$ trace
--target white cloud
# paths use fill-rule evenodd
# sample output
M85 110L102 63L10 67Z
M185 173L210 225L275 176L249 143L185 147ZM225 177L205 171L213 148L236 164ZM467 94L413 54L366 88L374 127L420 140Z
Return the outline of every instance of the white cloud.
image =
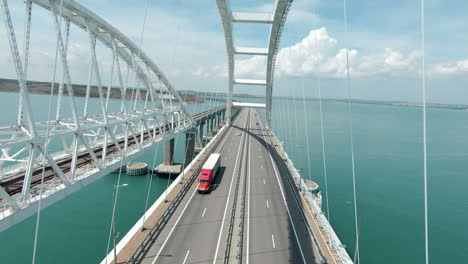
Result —
M292 46L280 49L277 56L276 73L280 76L294 76L294 77L311 75L319 72L323 77L334 78L341 78L345 77L347 72L346 61L346 48L338 48L338 41L334 38L330 36L325 27L319 29L310 31L308 36L298 43ZM386 48L380 52L363 55L356 49L349 49L348 58L350 69L350 73L353 77L357 77L386 74L394 76L411 75L417 72L418 68L420 55L418 51L408 51L406 52L390 48ZM236 61L236 72L239 77L264 78L266 67L264 56L254 56L248 59Z
M461 60L451 63L444 63L436 65L430 72L436 75L436 76L455 75L465 74L468 73L468 59L464 59L466 60Z

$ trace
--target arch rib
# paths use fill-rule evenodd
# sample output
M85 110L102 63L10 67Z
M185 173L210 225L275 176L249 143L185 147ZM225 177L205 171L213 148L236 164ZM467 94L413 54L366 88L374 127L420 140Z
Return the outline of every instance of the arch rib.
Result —
M181 104L182 109L185 115L190 118L190 114L185 106L181 97L175 90L173 86L165 75L154 62L129 39L119 31L107 22L89 10L72 0L63 0L62 17L69 19L74 24L84 30L87 30L87 22L89 24L98 40L99 40L109 48L112 49L112 39L116 40L138 57L142 62L148 66L151 70L160 80L170 92ZM130 55L123 47L117 47L117 51L120 57L129 65L133 66L134 64ZM31 0L35 3L45 8L50 10L54 0ZM148 87L152 86L143 70L138 65L137 72L138 75L146 85Z
M38 201L42 200L42 209L83 187L119 167L121 163L125 164L146 152L157 142L164 142L191 128L195 123L184 102L163 73L152 60L125 36L111 25L87 9L72 0L28 0L26 4L26 29L24 62L22 63L16 42L16 38L6 0L0 0L0 5L10 45L10 49L20 89L20 104L15 125L0 127L0 212L0 232L30 216L37 212ZM58 55L62 69L62 77L60 81L55 119L35 123L26 81L29 40L29 24L31 12L30 1L50 11L52 17L54 33L53 41L57 37ZM88 34L88 51L91 55L90 69L97 83L98 97L101 113L93 114L78 112L70 71L70 61L67 57L69 30L70 22ZM97 40L112 51L112 57L120 90L120 112L109 113L108 103L111 90L113 67L105 99L104 90L95 45ZM130 106L127 105L127 84L123 81L120 61L125 61L128 71L136 74L136 85ZM66 88L70 101L71 118L61 116L63 88ZM163 86L158 95L151 79L157 78ZM140 89L147 89L146 100L140 93ZM51 82L53 90L55 81L55 71ZM50 142L54 142L53 149L46 148ZM40 197L39 190L43 185L45 190ZM45 159L45 168L43 177L42 164ZM65 19L65 29L61 24L61 19ZM163 104L168 97L171 104ZM163 89L169 96L164 98ZM87 92L86 101L91 94ZM177 99L176 105L171 103Z
M229 0L216 0L222 21L225 35L226 48L228 60L228 79L227 118L229 118L231 113L233 90L234 84L246 84L243 82L238 82L234 79L235 67L235 59L234 55L238 54L245 55L266 55L267 59L266 80L256 80L254 84L266 84L266 92L265 96L266 104L266 123L269 128L271 125L272 97L274 73L277 52L283 28L290 8L293 0L277 0L273 14L237 13L233 13L230 8ZM232 23L262 23L271 24L270 30L269 45L267 49L257 48L236 48L234 45L234 36Z

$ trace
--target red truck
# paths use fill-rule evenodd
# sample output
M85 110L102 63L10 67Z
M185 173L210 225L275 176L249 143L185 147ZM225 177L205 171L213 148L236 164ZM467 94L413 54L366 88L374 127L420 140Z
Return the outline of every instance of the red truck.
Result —
M198 192L201 193L207 193L211 191L211 186L213 182L220 165L220 154L214 153L215 154L211 154L205 163L202 167L199 178Z

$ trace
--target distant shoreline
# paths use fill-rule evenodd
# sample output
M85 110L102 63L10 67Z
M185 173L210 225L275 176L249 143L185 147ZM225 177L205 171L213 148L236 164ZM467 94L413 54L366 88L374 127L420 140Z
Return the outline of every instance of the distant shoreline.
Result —
M27 84L29 92L35 94L50 94L51 83L47 82L29 81L28 80ZM8 79L0 79L0 92L19 92L18 80ZM204 103L205 99L201 97L192 94L178 93L184 102L193 103ZM74 96L81 97L86 97L86 92L87 86L79 84L72 84ZM120 88L112 87L110 91L110 98L115 99L122 99ZM99 92L97 86L90 86L90 96L95 98L99 97ZM131 98L133 89L127 89L126 94L126 98ZM146 90L140 90L141 95L142 99L146 97ZM55 84L55 88L54 92L55 96L58 92L59 84ZM107 86L103 88L104 96L107 96ZM67 90L65 86L63 95L68 96ZM168 93L162 90L162 95L166 95ZM157 92L161 92L160 90L156 90ZM170 99L163 99L167 101Z
M350 102L354 104L363 104L386 105L393 106L416 107L422 107L422 103L409 102L399 101L389 101L371 100L355 99L351 99ZM468 105L445 104L433 103L426 103L426 106L430 108L450 109L453 110L468 110ZM325 98L321 101L331 102L335 102L346 103L349 101L346 99L341 99ZM305 100L314 101L318 101L318 98L308 98ZM294 99L293 97L289 99Z
M350 102L354 104L364 104L387 105L392 106L415 107L422 107L422 103L411 102L401 101L389 101L375 100L355 99L351 99ZM468 105L452 104L431 103L427 103L426 106L430 108L450 109L455 110L468 110ZM227 97L225 93L200 92L191 90L184 90L183 93L198 95L202 94L207 97L214 97L218 100L222 100ZM265 99L265 97L253 95L245 94L234 94L233 97L235 99L240 97L243 98L261 99ZM332 98L322 98L322 101L329 102L347 103L349 101L346 99ZM273 99L298 100L302 100L302 98L293 97L287 96L273 96ZM319 98L306 97L305 100L308 101L319 101Z
M192 90L182 90L178 92L183 101L189 103L203 103L208 100L225 101L226 93L203 92ZM411 107L422 107L422 103L398 101L366 100L362 99L351 99L350 102L354 104L366 104ZM50 82L27 81L29 92L36 94L50 94ZM17 80L0 78L0 92L18 92L19 90ZM430 108L448 109L455 110L468 110L468 105L432 103L427 103L426 106ZM78 97L85 97L86 93L86 85L74 84L73 89L74 95ZM120 88L112 87L111 90L110 98L117 99L121 98ZM265 97L247 94L234 94L234 99L239 97L261 99ZM328 98L323 98L322 101L329 102L347 103L348 99ZM99 97L97 86L91 86L90 93L90 97ZM274 96L273 99L302 100L302 98L298 98L286 96ZM131 99L132 89L127 89L126 97ZM305 101L317 101L320 99L307 97ZM140 90L142 98L146 97L146 90ZM58 84L56 84L56 88L53 94L57 94L58 90ZM103 88L104 96L107 92L107 88ZM65 88L64 90L64 96L68 96ZM167 93L163 91L162 94L164 95Z

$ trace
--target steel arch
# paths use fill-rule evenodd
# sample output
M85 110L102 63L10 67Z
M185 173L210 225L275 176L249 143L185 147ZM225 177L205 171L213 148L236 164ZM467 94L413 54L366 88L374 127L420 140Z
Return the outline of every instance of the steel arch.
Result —
M228 59L228 86L227 115L228 121L231 114L231 108L233 104L232 99L234 84L259 85L266 86L265 96L266 100L265 104L257 105L256 107L266 107L266 122L268 127L271 127L272 96L276 58L277 53L282 31L290 8L293 0L277 0L273 14L265 13L236 13L231 11L229 0L216 0L222 21L225 35L226 48ZM250 48L234 47L233 23L260 23L271 24L268 48ZM254 55L267 56L267 61L266 80L234 79L235 67L235 54L244 55Z
M182 99L164 74L152 60L122 33L94 13L72 0L26 0L26 20L23 53L23 60L21 60L7 0L1 0L0 5L20 90L19 96L18 119L15 125L0 128L0 231L4 230L37 212L38 201L42 198L42 209L81 188L141 155L157 142L163 142L192 127L194 122ZM58 90L56 116L49 121L35 122L26 81L27 77L31 22L32 2L50 11L58 43L58 57L61 63L63 74ZM84 113L79 115L74 93L67 55L70 23L87 32L91 57ZM121 112L109 113L108 105L111 86L109 84L105 98L95 46L98 40L112 51L112 74L115 68L121 100ZM89 115L87 111L91 78L94 74L99 95L100 114ZM129 106L127 98L127 86L123 80L120 63L125 62L128 69L136 74L139 85L133 89ZM68 94L72 118L62 118L61 113L64 88ZM46 168L46 176L44 184L44 192L40 196L40 184L35 184L44 161ZM54 140L59 142L59 150L49 153L48 144ZM159 89L159 94L153 84L155 78L164 86L165 90ZM146 100L140 94L146 89ZM64 19L65 30L61 26Z

